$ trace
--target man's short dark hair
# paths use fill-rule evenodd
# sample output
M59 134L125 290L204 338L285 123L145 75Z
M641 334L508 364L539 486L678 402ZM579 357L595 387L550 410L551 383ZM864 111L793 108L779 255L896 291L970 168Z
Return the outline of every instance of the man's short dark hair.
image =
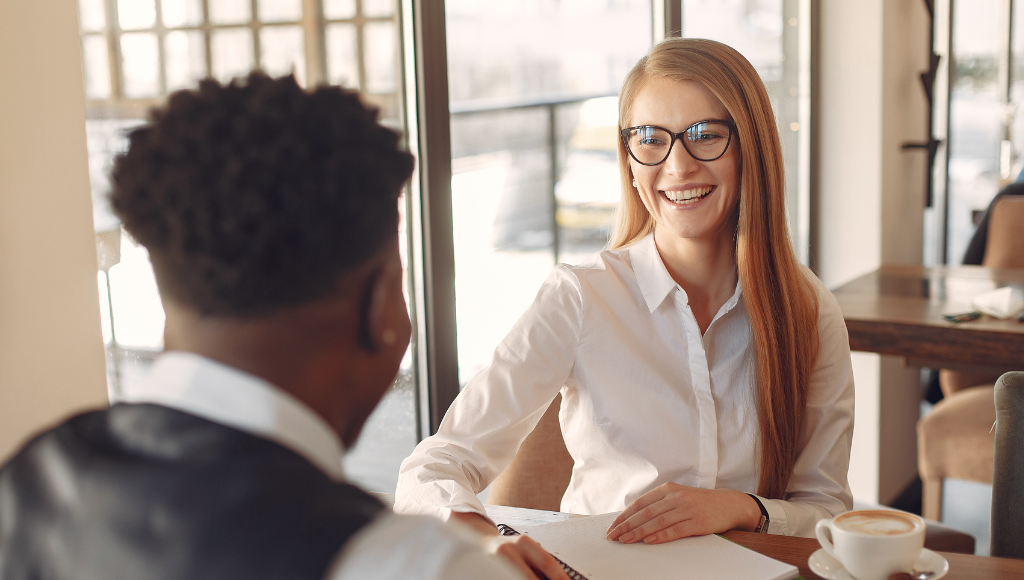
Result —
M202 80L196 90L173 93L165 107L152 111L148 123L130 134L128 150L114 161L112 205L127 231L149 250L162 292L204 314L249 317L312 301L329 293L345 273L358 266L395 239L399 220L397 199L413 168L413 156L400 149L400 135L377 122L378 111L363 104L357 93L332 86L305 92L291 76L275 79L259 72L224 86L213 80Z

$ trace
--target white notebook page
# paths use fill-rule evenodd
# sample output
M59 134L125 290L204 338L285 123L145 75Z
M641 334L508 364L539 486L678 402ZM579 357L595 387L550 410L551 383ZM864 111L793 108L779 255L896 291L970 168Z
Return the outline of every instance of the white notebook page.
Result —
M611 514L570 519L566 521L537 526L520 526L513 529L538 541L543 547L590 580L609 580L640 579L644 580L725 578L737 580L789 580L798 576L798 569L791 565L772 559L714 535L686 538L663 544L651 545L640 543L627 545L606 540L606 530L617 514Z

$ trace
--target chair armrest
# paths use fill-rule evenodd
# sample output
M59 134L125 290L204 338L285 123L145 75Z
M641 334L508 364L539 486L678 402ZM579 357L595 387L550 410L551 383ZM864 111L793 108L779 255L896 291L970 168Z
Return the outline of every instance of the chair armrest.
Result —
M976 539L970 534L935 521L925 519L926 527L924 547L934 551L950 552L974 555Z

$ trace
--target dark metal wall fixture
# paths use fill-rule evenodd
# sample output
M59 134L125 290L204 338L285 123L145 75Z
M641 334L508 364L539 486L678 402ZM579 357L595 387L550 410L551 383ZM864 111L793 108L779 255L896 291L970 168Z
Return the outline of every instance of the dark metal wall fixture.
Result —
M933 170L938 146L942 141L934 138L934 117L933 113L934 105L934 98L933 91L936 74L940 63L940 56L934 52L935 21L934 8L934 0L923 0L929 15L930 26L929 41L929 67L927 71L920 73L921 83L927 99L928 129L928 140L924 142L907 142L902 145L902 149L906 150L913 149L923 149L927 151L928 159L926 181L926 207L932 207L934 195L933 188Z

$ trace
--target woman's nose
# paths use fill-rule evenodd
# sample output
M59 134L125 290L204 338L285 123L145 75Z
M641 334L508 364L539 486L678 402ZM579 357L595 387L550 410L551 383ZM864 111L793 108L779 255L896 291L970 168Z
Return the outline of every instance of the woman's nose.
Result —
M682 138L677 138L674 142L669 155L665 162L665 170L669 173L675 175L688 175L696 171L700 167L699 162L689 154L682 142Z

